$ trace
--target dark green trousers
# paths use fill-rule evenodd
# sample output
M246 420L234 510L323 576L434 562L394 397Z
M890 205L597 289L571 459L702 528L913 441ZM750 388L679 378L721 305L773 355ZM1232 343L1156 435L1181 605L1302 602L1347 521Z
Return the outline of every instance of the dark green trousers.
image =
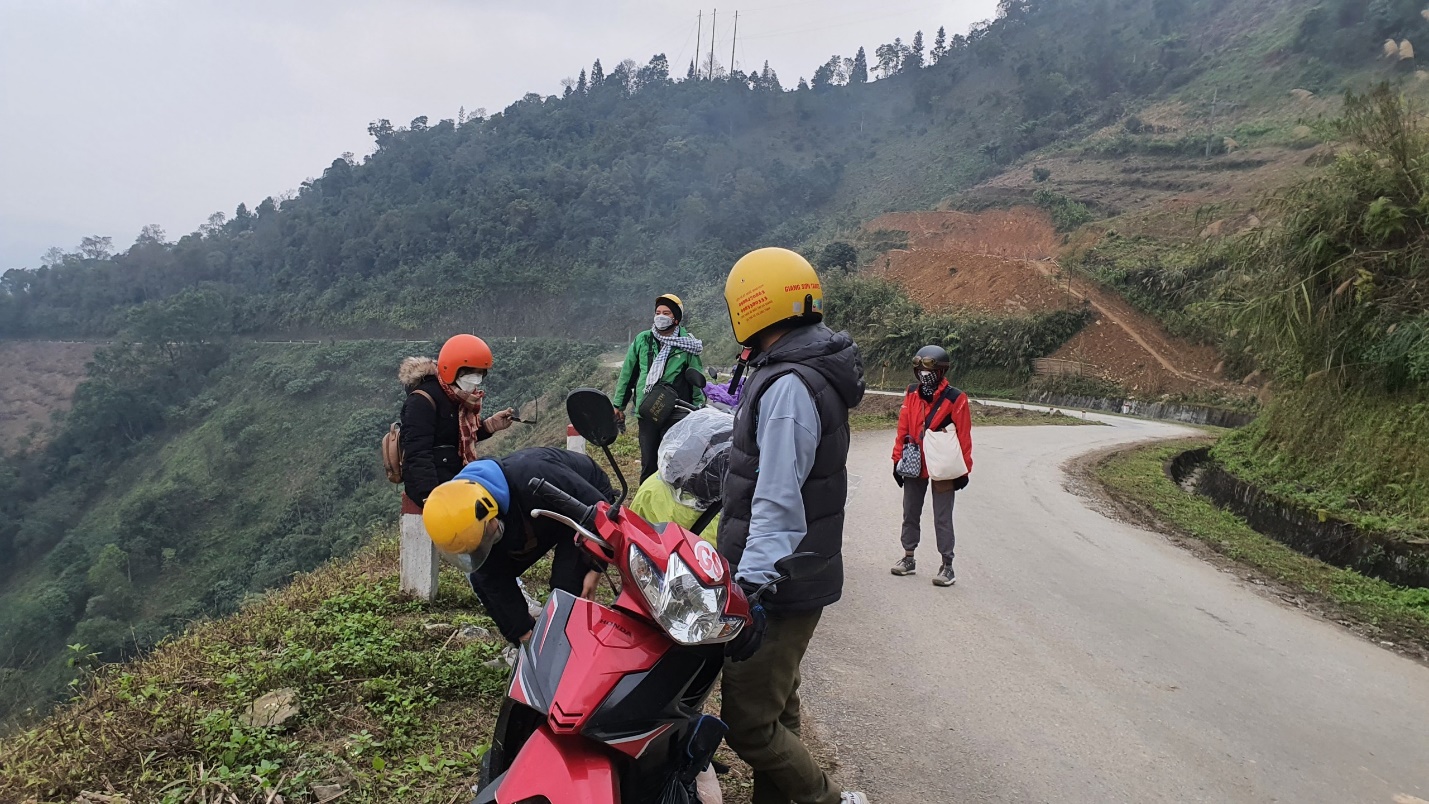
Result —
M752 804L837 804L841 794L804 745L800 735L800 664L821 616L821 610L784 617L769 617L763 644L751 659L740 663L726 662L722 680L722 719L729 726L726 742L754 771Z

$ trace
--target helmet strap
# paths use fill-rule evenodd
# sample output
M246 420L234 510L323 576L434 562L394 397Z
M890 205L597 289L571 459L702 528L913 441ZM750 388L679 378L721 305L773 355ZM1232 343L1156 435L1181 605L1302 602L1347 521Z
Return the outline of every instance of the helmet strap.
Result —
M741 351L738 357L728 385L730 392L732 393L738 388L739 383L754 352L753 347L746 346Z

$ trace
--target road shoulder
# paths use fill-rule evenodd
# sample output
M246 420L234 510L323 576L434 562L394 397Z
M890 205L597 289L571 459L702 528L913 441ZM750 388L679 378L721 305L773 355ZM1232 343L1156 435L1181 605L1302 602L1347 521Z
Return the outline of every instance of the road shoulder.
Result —
M1265 598L1340 625L1383 648L1429 664L1429 590L1407 590L1307 557L1251 529L1243 520L1176 486L1164 470L1164 463L1179 452L1213 443L1213 437L1117 446L1083 455L1064 463L1067 490L1082 497L1103 514L1165 536L1171 542L1242 581L1244 585Z

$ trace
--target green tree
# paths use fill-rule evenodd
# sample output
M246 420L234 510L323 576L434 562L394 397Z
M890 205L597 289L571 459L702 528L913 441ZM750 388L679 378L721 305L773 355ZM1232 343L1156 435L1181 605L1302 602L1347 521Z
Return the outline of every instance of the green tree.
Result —
M908 50L901 69L910 70L916 70L921 69L924 65L924 49L923 34L920 29L915 34L911 47Z
M373 137L377 147L380 149L391 143L396 131L388 119L380 119L369 124L368 129L369 135Z
M868 69L867 60L864 48L860 46L856 54L850 74L850 83L855 84L863 84L868 82Z
M600 60L596 59L592 66L590 74L590 85L591 89L596 89L603 85L605 81L605 75Z
M881 45L876 49L875 54L878 60L878 68L881 73L881 77L886 78L901 72L907 51L907 47L901 42L901 38L895 38L893 43Z
M643 88L652 85L670 83L670 70L668 60L664 53L654 55L648 64L639 70L637 77L637 86Z
M936 34L934 45L930 53L930 63L935 64L939 62L948 52L945 28L940 26Z
M112 245L112 238L107 236L87 236L82 239L79 248L79 252L83 258L91 260L101 260L109 257L113 250Z
M850 271L856 266L858 257L857 251L851 244L844 242L834 242L825 246L821 251L815 261L818 268L823 269L837 269L845 271Z

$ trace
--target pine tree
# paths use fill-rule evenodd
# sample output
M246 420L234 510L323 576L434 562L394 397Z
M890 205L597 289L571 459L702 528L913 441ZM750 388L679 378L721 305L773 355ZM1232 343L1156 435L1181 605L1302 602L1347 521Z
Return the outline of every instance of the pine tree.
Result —
M603 85L605 79L604 72L599 59L596 59L592 67L590 74L590 88L594 89Z
M686 80L694 80L695 76L695 63L693 57L690 62L686 77Z
M867 83L868 77L867 58L863 47L859 47L850 72L850 83L855 84L862 84Z
M782 88L776 72L770 66L766 59L760 78L761 88L776 92L783 92Z
M576 92L583 94L586 93L588 85L586 72L583 68L579 74L579 75L576 87Z
M797 87L798 91L806 91L810 89L808 82L802 77L800 77Z
M903 69L912 70L921 69L924 65L924 49L923 34L920 29L915 34L912 44L904 61Z
M934 46L931 52L931 63L935 64L943 58L948 52L946 44L946 34L944 26L940 26L936 34L935 39Z

